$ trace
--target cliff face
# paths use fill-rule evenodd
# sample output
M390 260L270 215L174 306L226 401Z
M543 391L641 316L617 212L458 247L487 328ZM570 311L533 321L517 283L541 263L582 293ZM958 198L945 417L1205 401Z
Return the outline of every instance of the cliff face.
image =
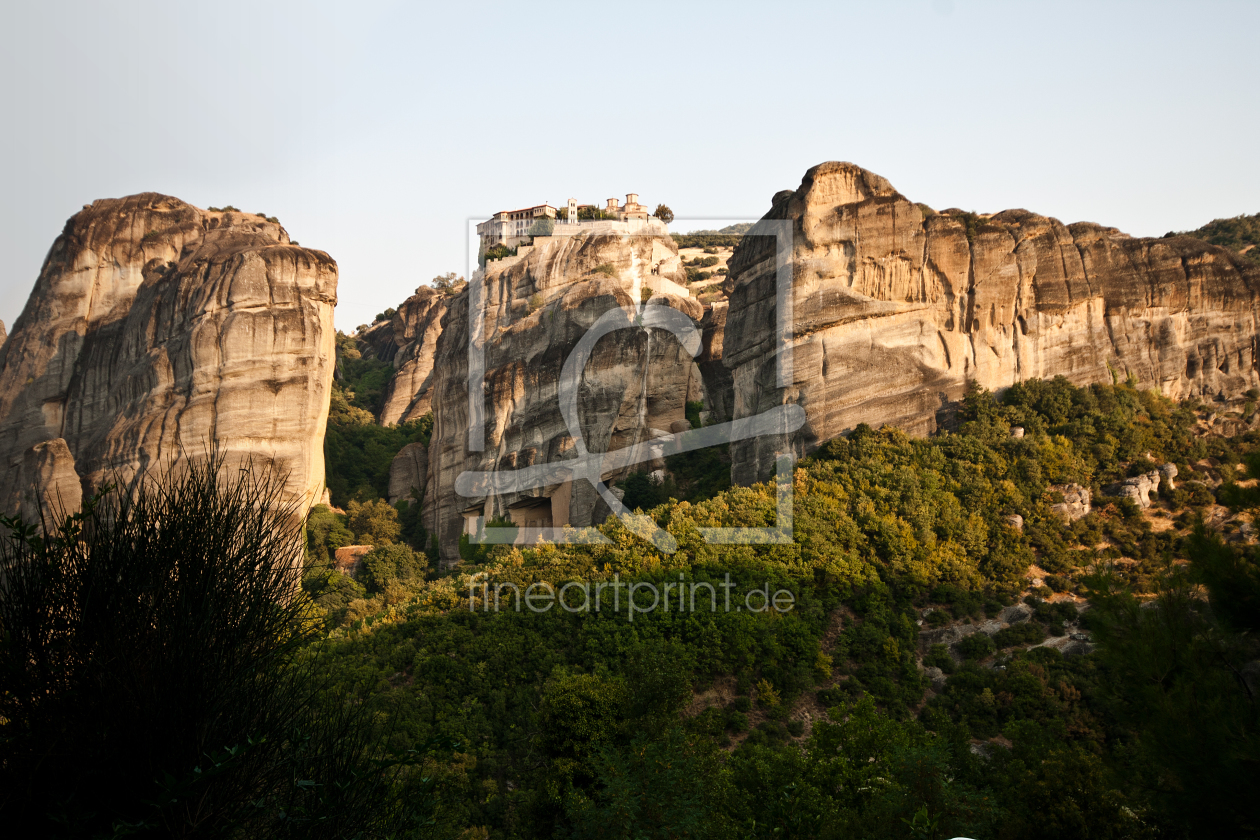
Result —
M774 451L790 448L801 454L861 423L897 425L917 434L935 429L939 411L962 396L968 381L995 390L1024 379L1062 375L1077 384L1132 378L1171 397L1232 395L1258 384L1255 353L1260 270L1225 250L1188 237L1140 240L1092 223L1069 225L1019 209L982 218L955 210L937 214L904 198L884 179L849 163L825 163L808 171L797 191L779 193L766 219L790 220L792 231L792 377L790 387L777 387L774 370L775 277L773 237L750 235L732 256L727 284L730 304L722 348L723 362L733 375L733 415L744 418L786 402L803 406L808 424L788 440L767 438L733 445L733 479L744 484L772 472Z
M36 498L61 499L70 507L108 481L128 481L144 468L168 465L217 447L231 465L247 457L288 474L286 492L302 504L317 500L325 479L322 448L334 362L333 308L336 300L337 266L327 254L292 245L284 229L249 213L203 211L167 195L147 194L95 202L70 219L52 247L26 306L0 350L0 510L31 514Z
M645 286L663 288L683 279L676 248L663 230L652 236L584 235L570 238L540 239L533 252L515 262L492 263L451 301L444 319L433 369L432 401L435 424L428 457L429 482L426 497L426 526L438 535L445 558L455 557L465 510L472 508L486 516L508 516L543 526L584 525L601 521L607 510L589 483L581 480L517 492L465 497L456 493L455 480L462 471L511 470L575 457L575 441L561 414L558 396L562 367L591 327L610 309L639 307ZM577 403L582 440L592 454L617 450L668 432L672 424L685 418L685 400L701 398L703 380L693 358L670 332L639 327L614 331L598 340L584 369ZM468 381L469 299L475 288L484 301L484 451L470 451ZM683 313L693 324L700 321L703 308L694 299L657 292L645 307L668 307ZM530 514L513 515L525 505Z
M422 286L400 306L388 324L387 342L373 348L377 358L394 363L395 372L386 389L383 406L378 421L384 426L418 419L432 410L433 372L442 319L446 312L448 299L445 294L431 287Z

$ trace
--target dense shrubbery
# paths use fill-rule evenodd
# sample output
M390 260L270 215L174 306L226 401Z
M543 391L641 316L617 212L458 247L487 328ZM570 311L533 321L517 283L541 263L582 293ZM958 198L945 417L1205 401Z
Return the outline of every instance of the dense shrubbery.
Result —
M43 533L12 520L0 521L0 682L0 814L23 835L43 837L378 837L406 829L426 817L427 793L397 771L403 765L418 765L423 753L384 763L366 710L331 693L319 673L319 628L313 604L296 587L301 570L292 560L301 536L301 517L282 502L283 476L225 469L213 458L89 501L82 513L61 520L48 510ZM410 786L414 800L399 796Z
M433 570L413 504L397 510L380 501L369 470L346 500L345 515L320 506L308 517L305 590L319 607L332 638L309 661L356 702L320 699L321 720L352 708L368 715L379 752L428 754L423 766L394 778L391 803L421 799L432 820L400 836L567 837L1143 837L1246 836L1254 830L1258 721L1248 689L1260 588L1256 551L1176 528L1154 533L1145 515L1096 493L1094 513L1068 525L1052 513L1056 484L1075 482L1094 488L1145 464L1215 457L1223 464L1253 463L1255 435L1228 440L1193 438L1191 411L1122 384L1082 389L1058 381L1025 383L997 400L980 391L966 397L957 432L916 440L894 429L859 428L796 465L793 540L786 544L714 546L700 538L700 527L774 524L777 504L771 484L723 489L712 483L724 461L669 462L678 483L640 506L678 545L664 555L622 520L599 526L605 542L574 546L463 546L463 564L445 573ZM537 583L633 581L720 587L729 574L737 603L752 586L794 593L792 611L658 609L628 618L604 591L600 611L518 610L512 593ZM1070 601L1023 596L1031 620L988 635L979 629L949 647L935 628L993 618L1028 592L1031 563L1093 599L1082 615ZM1098 653L1068 656L1038 643L1077 620L1100 646ZM353 577L327 569L330 552L356 541L375 545ZM346 380L337 422L355 428L355 380ZM1125 588L1160 593L1145 609ZM1250 498L1227 483L1220 492L1241 506ZM921 666L943 670L933 690ZM306 632L319 626L313 609L302 616ZM432 744L459 744L452 752L432 753ZM1022 531L1006 524L1011 513L1023 517Z
M1101 497L1101 485L1147 465L1212 457L1234 464L1254 450L1254 435L1232 440L1194 438L1192 411L1125 385L1079 388L1057 381L1023 383L998 399L972 392L960 410L959 431L925 440L863 426L797 465L792 545L713 547L698 539L698 526L774 523L772 487L724 488L706 483L728 467L717 449L695 464L670 461L666 483L637 474L625 483L627 506L640 508L678 541L679 551L664 556L615 520L601 526L607 545L468 548L453 575L416 578L377 610L344 607L334 661L347 683L374 684L397 749L437 736L467 744L470 757L435 771L448 832L485 825L493 836L585 836L596 827L624 826L643 836L927 837L934 831L998 837L1090 836L1112 837L1179 836L1194 821L1159 804L1143 780L1166 774L1159 749L1141 751L1142 730L1114 711L1117 669L1036 645L1078 617L1072 602L1025 598L1032 619L989 636L977 631L954 645L920 645L920 633L951 622L991 620L1029 588L1026 570L1035 561L1058 588L1093 592L1091 573L1115 561L1109 585L1154 589L1186 547L1177 529L1155 533L1137 509ZM652 612L627 621L624 613L515 612L508 588L500 612L469 612L469 586L588 580L720 581L723 576L794 591L798 606L788 614ZM1095 513L1066 525L1051 512L1056 486L1070 481L1094 488ZM683 684L695 692L732 691L734 700L684 713ZM815 700L833 713L807 727L791 711ZM933 695L918 665L947 673L944 691ZM1108 621L1105 605L1082 617L1083 623ZM1255 773L1234 762L1232 771L1254 783ZM1024 518L1022 532L1005 523L1015 512ZM969 739L993 739L976 755Z

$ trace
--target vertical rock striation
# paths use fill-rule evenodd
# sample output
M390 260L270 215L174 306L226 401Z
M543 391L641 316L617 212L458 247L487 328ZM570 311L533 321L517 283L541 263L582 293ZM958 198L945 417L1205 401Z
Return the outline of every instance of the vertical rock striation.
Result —
M779 388L774 377L775 241L753 229L731 258L727 289L730 300L721 358L733 377L733 415L744 418L786 402L803 406L808 424L788 440L765 438L732 446L734 480L745 484L771 474L775 452L791 448L800 454L863 423L896 425L919 434L936 428L938 411L960 398L969 382L997 390L1023 379L1062 376L1077 384L1130 379L1173 397L1233 395L1256 385L1257 293L1260 271L1228 251L1188 237L1138 239L1090 222L1069 225L1019 209L984 217L951 209L938 214L901 196L886 179L848 163L831 162L809 169L796 192L779 192L766 219L790 220L792 228L792 382Z
M609 309L638 307L648 288L672 288L684 278L676 247L663 229L648 236L589 235L539 240L523 259L493 263L473 277L469 287L449 300L433 368L434 431L428 455L429 476L425 526L438 536L444 558L454 558L465 513L471 507L484 516L509 516L514 505L530 505L534 519L555 526L581 526L600 521L607 512L590 483L576 481L513 493L466 498L455 492L455 480L462 471L510 470L574 457L574 438L561 415L558 397L562 366L586 333ZM635 446L668 430L685 416L685 401L701 397L704 383L696 363L670 332L639 328L614 331L599 340L584 370L578 403L581 436L590 452L599 453ZM484 299L484 451L469 451L469 298L475 287ZM645 306L669 306L698 323L704 312L695 299L657 291Z
M377 357L394 365L395 372L387 387L378 421L384 426L418 419L432 410L433 372L442 320L447 310L447 295L436 289L423 285L399 307L389 323L387 346L373 348Z
M322 448L334 362L333 308L336 302L337 266L326 253L293 246L282 227L252 214L204 211L169 196L147 193L95 202L70 219L52 247L25 308L0 351L0 510L30 513L36 500L58 497L70 508L109 481L128 482L145 469L172 465L216 447L231 465L247 458L287 475L286 494L303 505L318 499L325 479Z

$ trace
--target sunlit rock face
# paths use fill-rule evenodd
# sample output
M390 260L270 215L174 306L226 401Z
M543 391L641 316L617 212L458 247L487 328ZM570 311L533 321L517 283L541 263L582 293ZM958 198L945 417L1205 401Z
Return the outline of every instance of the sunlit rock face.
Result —
M461 496L454 484L463 471L504 471L576 457L574 431L578 431L590 453L604 453L642 444L646 439L668 433L672 424L685 418L685 401L702 399L705 383L695 360L671 333L658 329L628 328L607 334L597 342L583 370L577 395L578 429L570 430L560 411L560 381L564 364L590 329L611 309L637 310L646 295L643 288L656 289L644 307L669 307L681 313L698 332L705 310L695 299L673 293L685 279L675 245L662 228L658 236L590 235L538 240L530 254L491 264L473 277L469 287L449 300L433 367L432 403L435 424L428 456L429 478L425 509L426 526L438 536L444 558L455 557L465 513L473 507L480 515L510 517L522 504L529 507L521 520L552 526L582 526L603 520L608 508L586 481L563 482L517 492ZM483 450L469 448L469 307L474 291L483 301L482 347L485 363ZM650 461L635 466L643 470L661 466Z
M422 286L400 306L392 317L364 333L363 342L374 357L392 364L396 369L386 388L378 420L383 426L420 419L432 410L433 372L443 316L446 312L448 299L444 293L434 288Z
M281 225L249 213L204 211L169 196L147 193L120 199L98 200L72 217L53 244L25 308L0 350L0 509L12 513L59 498L68 509L107 483L128 484L144 469L165 468L215 449L232 466L250 459L256 466L274 466L286 479L286 499L302 506L320 498L324 481L323 442L334 363L333 307L336 301L337 265L327 254L293 245Z
M783 388L775 376L775 239L752 232L733 254L726 286L730 301L722 344L722 359L733 379L733 416L747 417L788 402L804 407L808 423L797 433L735 444L733 479L744 484L770 475L776 451L804 452L863 423L896 425L920 435L936 429L940 412L962 396L969 381L996 391L1023 379L1063 376L1076 384L1133 380L1174 398L1232 396L1258 384L1255 359L1257 289L1260 271L1225 250L1185 236L1142 240L1093 223L1067 224L1020 209L980 217L953 209L937 213L904 197L885 179L852 164L831 162L809 169L797 191L778 193L766 220L788 220L791 226L791 381Z

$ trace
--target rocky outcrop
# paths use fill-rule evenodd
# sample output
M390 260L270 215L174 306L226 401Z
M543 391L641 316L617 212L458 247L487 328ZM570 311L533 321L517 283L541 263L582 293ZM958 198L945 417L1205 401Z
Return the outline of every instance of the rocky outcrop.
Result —
M81 508L82 498L82 488L80 478L74 468L74 459L65 440L60 437L39 442L23 453L21 475L25 477L29 491L23 494L19 506L18 513L25 522L34 523L58 518L60 514L75 512Z
M707 400L706 410L710 415L705 420L724 421L732 419L734 410L733 401L734 392L731 372L723 362L723 342L728 314L728 302L723 300L706 307L701 324L703 346L697 361L704 383Z
M553 481L545 486L510 492L460 496L455 481L463 471L509 471L576 458L575 431L591 453L603 453L643 445L645 440L667 433L675 421L685 419L685 401L703 396L703 379L691 355L669 331L638 327L613 330L594 344L578 389L577 429L570 430L561 412L558 396L563 365L602 316L614 309L642 314L661 306L683 313L693 327L704 315L699 302L658 291L643 305L644 288L684 279L676 247L663 230L651 236L592 235L539 240L523 260L492 264L449 302L433 368L434 428L429 453L429 494L424 523L439 539L444 559L455 557L466 510L490 516L509 516L516 505L529 506L528 521L556 527L600 522L608 508L587 481ZM481 331L485 373L480 427L484 448L470 449L469 351L470 297L477 295L483 301L484 321L473 319ZM655 469L664 465L658 458L633 465L635 469ZM610 479L626 474L622 468L604 475Z
M447 295L436 289L423 285L400 306L388 323L387 341L374 348L377 358L393 363L395 372L387 387L378 421L384 426L418 419L432 410L433 372L442 320L447 310Z
M362 569L363 558L373 550L374 546L368 545L350 545L335 549L333 566L344 574L351 575L356 574Z
M402 499L424 498L428 477L428 454L426 444L415 442L404 446L391 462L389 478L389 502L392 506Z
M1172 490L1172 479L1178 474L1175 464L1169 463L1143 474L1138 475L1110 485L1104 489L1107 495L1130 499L1140 508L1145 509L1149 507L1151 503L1149 493L1158 491L1162 477L1166 478Z
M0 346L3 346L7 338L7 333L3 321L0 321Z
M336 298L337 266L326 253L293 246L281 225L250 214L204 211L169 196L146 194L94 202L70 219L52 247L25 308L0 351L0 510L30 514L36 503L58 497L70 508L108 481L128 483L144 469L166 467L215 448L231 465L248 458L256 465L274 465L286 478L288 498L305 505L319 499L324 479L322 447L334 361L332 314Z
M792 377L783 388L775 373L776 271L774 239L752 230L732 255L727 283L730 304L722 357L733 376L735 417L749 417L786 402L804 407L808 422L799 432L735 445L733 478L742 484L771 474L775 452L790 448L800 454L863 423L896 425L916 434L934 430L939 412L962 396L969 381L996 391L1020 380L1061 375L1078 384L1133 379L1142 387L1158 388L1171 397L1233 395L1260 384L1255 359L1257 289L1260 270L1228 251L1188 237L1138 239L1090 222L1070 225L1020 209L983 217L954 210L936 213L903 197L884 178L847 163L826 163L808 170L798 190L778 193L766 220L787 220L791 227Z
M1065 521L1070 522L1083 518L1091 512L1092 496L1091 490L1078 484L1072 483L1063 485L1053 485L1048 488L1049 492L1061 494L1063 498L1063 502L1058 502L1050 505L1050 510Z

